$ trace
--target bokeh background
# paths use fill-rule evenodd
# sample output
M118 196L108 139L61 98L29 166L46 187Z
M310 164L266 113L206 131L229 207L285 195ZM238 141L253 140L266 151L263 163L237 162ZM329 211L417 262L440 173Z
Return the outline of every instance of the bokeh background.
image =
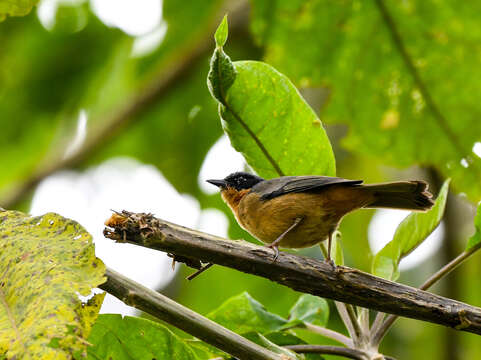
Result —
M206 81L215 28L224 14L229 13L230 31L226 52L235 60L264 60L289 76L323 121L336 155L338 176L374 182L413 178L427 180L435 193L445 177L453 177L453 193L449 199L444 222L420 247L401 262L401 282L415 286L460 252L473 231L474 204L480 199L481 107L478 102L481 52L481 10L477 4L448 1L385 1L391 24L377 1L318 1L122 0L42 0L27 17L7 18L0 27L0 206L22 210L37 215L52 211L80 222L94 236L97 254L107 265L205 315L230 297L246 291L272 311L284 316L300 294L266 280L216 266L189 283L184 277L192 271L181 265L172 270L171 260L162 253L114 243L102 237L103 223L111 214L111 209L150 212L163 219L221 236L256 241L239 228L215 189L204 181L209 178L222 178L234 171L249 169L242 156L233 150L222 130L215 103L208 92ZM473 359L481 356L481 340L477 336L418 321L400 319L386 338L380 350L401 359ZM397 224L408 214L403 211L362 211L347 216L341 226L347 265L368 271L373 254L391 239ZM475 305L481 305L480 261L477 255L432 289L437 293ZM131 314L135 311L112 297L107 297L101 311ZM319 336L303 333L304 338L314 343L330 343ZM333 310L329 326L344 331ZM300 251L307 256L321 257L319 248Z

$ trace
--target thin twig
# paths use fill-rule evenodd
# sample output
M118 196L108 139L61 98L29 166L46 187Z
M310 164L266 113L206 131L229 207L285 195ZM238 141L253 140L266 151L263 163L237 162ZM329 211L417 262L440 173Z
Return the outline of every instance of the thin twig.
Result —
M120 274L111 269L106 268L107 281L99 287L110 293L128 305L148 313L176 327L233 356L243 359L266 360L283 360L281 356L262 347L229 330L159 293L147 288Z
M359 333L356 329L352 320L347 310L347 304L344 303L339 301L334 301L335 305L339 315L345 326L348 331L349 334L355 345L358 345Z
M356 346L359 345L359 341L361 337L361 331L355 315L352 315L353 309L349 312L347 308L349 305L339 301L335 301L335 305L339 315L345 326L353 342ZM324 259L327 259L328 252L325 243L321 243L320 246L321 252L323 253Z
M363 339L368 336L364 336L364 334L361 328L355 311L353 305L349 304L345 304L345 307L350 320L353 326L355 334L355 338L353 338L355 345L360 345L363 343Z
M421 290L427 290L433 285L460 265L464 261L478 250L481 248L481 243L468 250L463 252L450 262L444 266L424 282L419 288ZM373 346L378 346L382 339L385 335L389 329L398 317L394 315L389 315L379 328L374 332L372 338L371 342ZM383 316L385 315L380 313L376 316Z
M207 270L215 264L209 263L208 263L201 268L196 271L190 275L185 278L188 280L192 280L196 277L202 273Z
M338 355L346 358L358 360L369 360L369 356L364 352L360 350L335 346L317 345L291 345L283 347L285 348L298 353L312 353L325 354Z
M241 241L232 241L176 225L156 218L149 214L123 212L123 217L116 214L112 220L107 222L111 228L106 228L103 235L123 243L125 233L127 242L163 251L181 257L195 259L202 262L209 262L226 266L248 273L267 278L298 291L380 311L431 322L454 328L458 330L481 334L481 309L467 304L387 280L350 268L342 266L333 267L321 261L292 254L281 252L276 262L272 262L272 253L264 247Z
M343 344L348 347L353 347L353 341L348 337L342 334L337 332L330 329L319 326L306 322L305 324L305 328L310 331L319 334L323 336L334 340L338 342Z

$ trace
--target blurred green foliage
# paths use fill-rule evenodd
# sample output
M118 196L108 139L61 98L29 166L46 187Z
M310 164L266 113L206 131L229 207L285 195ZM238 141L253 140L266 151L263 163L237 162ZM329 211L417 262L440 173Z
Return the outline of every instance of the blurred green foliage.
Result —
M453 178L453 188L476 201L481 198L481 160L473 151L473 144L481 141L480 103L477 98L479 83L480 6L477 2L435 1L410 1L252 0L249 14L239 7L229 13L230 27L226 51L232 58L241 81L229 89L233 107L248 114L250 123L270 147L286 173L335 173L334 158L323 127L322 121L336 154L338 176L376 182L429 175L414 164ZM198 186L198 173L207 152L222 133L222 125L232 137L232 142L264 176L277 176L248 137L244 143L238 138L246 135L224 110L224 124L220 124L216 105L206 86L210 54L214 47L214 30L230 4L217 0L163 1L163 20L168 28L164 39L151 53L132 57L133 38L118 29L106 26L94 15L87 2L58 6L53 27L48 31L41 24L35 11L24 17L7 17L0 25L0 152L0 204L18 185L31 183L46 169L69 167L83 169L122 154L156 166L178 191L196 196L202 208L219 208L230 220L229 237L250 238L238 225L218 195L205 195ZM204 314L214 311L227 299L247 291L271 312L285 318L300 294L260 278L216 266L190 283L177 278L172 295L180 302ZM481 353L480 340L474 335L456 336L430 324L402 319L387 337L380 350L399 358L448 358L447 344L456 339L460 358L478 358ZM365 210L347 216L340 227L346 265L369 271L372 258L367 239L367 228L373 211ZM475 304L481 302L481 287L470 279L478 278L481 266L475 260L458 269L457 283L461 291L459 300ZM74 136L80 110L89 114L85 155L66 163L63 154ZM437 256L416 270L402 275L401 280L419 284L442 263ZM0 2L0 20L7 14L24 15L34 3L30 1ZM286 96L296 90L292 85L322 91L310 101L318 115L314 114L298 94ZM318 335L296 329L296 334L303 342L327 344L331 342ZM339 320L332 310L328 326L345 333ZM172 76L176 77L164 91L154 92L159 83ZM283 108L276 108L272 99L278 96L288 100ZM456 242L463 245L468 235L460 231ZM267 340L279 344L278 334L264 335ZM467 246L479 243L477 232ZM465 225L473 220L460 212ZM307 256L320 256L315 250L307 250ZM267 64L237 60L264 60ZM252 109L244 104L257 99ZM389 166L410 168L402 172ZM270 89L267 97L259 88ZM285 111L289 116L275 116ZM180 67L180 75L173 74Z
M7 0L0 0L0 21L2 21L8 16L22 16L26 15L30 12L32 8L39 0L19 0L15 1Z

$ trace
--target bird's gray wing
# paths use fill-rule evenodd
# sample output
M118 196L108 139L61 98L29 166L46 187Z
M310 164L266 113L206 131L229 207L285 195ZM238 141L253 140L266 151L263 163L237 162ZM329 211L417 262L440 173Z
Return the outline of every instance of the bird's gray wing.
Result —
M343 184L352 186L361 184L363 180L349 180L335 177L317 176L287 176L261 182L253 187L251 191L261 194L261 199L266 200L290 193L315 192L328 186L336 184Z

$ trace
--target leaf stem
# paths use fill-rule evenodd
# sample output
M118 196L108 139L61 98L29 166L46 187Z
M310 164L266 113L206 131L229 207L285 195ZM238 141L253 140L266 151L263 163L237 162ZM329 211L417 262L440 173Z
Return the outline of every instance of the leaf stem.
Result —
M235 333L212 321L157 292L147 288L120 274L111 269L107 268L106 273L107 281L99 287L113 295L128 305L148 313L222 350L235 357L242 359L265 360L280 360L287 359L254 343Z
M427 290L433 285L456 268L463 262L481 248L481 243L477 244L477 245L466 251L464 251L454 259L444 266L425 281L419 288L421 290ZM389 315L379 328L374 332L372 337L371 344L377 347L382 339L385 335L394 322L399 316L393 315ZM379 317L384 316L383 312L378 314L375 322L377 322Z

